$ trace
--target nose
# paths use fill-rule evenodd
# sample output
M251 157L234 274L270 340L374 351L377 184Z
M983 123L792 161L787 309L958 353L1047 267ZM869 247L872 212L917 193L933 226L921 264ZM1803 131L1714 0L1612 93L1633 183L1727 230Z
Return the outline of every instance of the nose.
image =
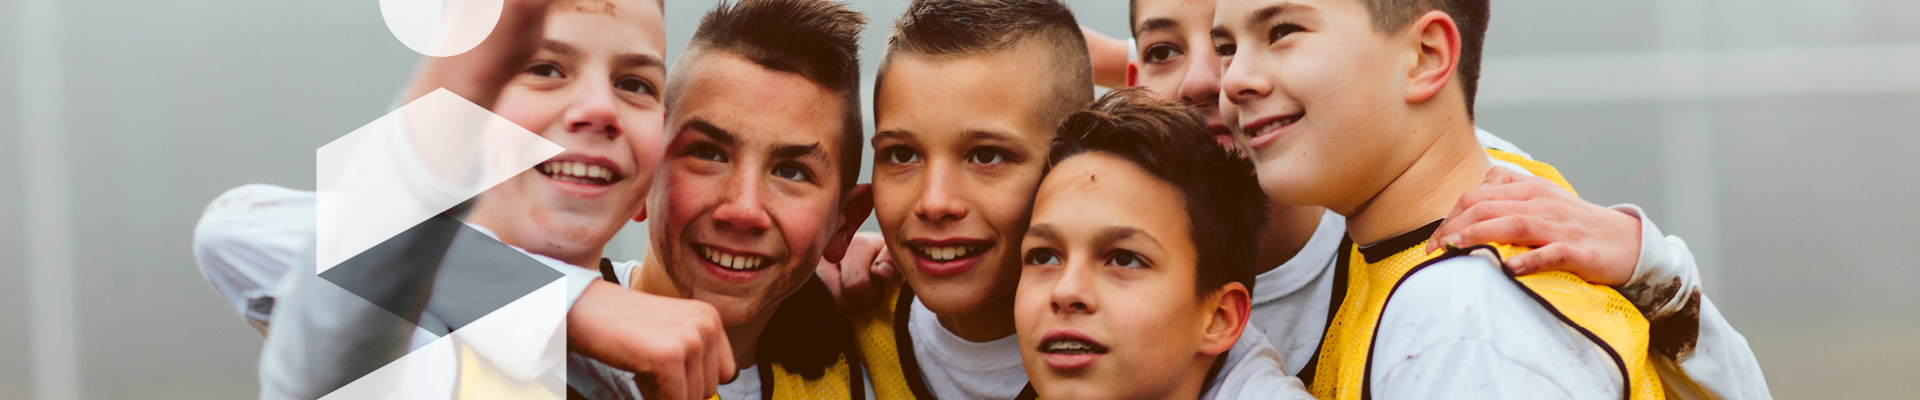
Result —
M619 123L615 97L610 84L600 84L596 85L585 85L580 89L582 92L564 116L568 133L604 135L608 139L618 138L622 133Z
M1211 48L1202 46L1194 49L1188 56L1188 65L1179 89L1182 100L1189 104L1202 106L1217 105L1221 89L1220 80L1220 59Z
M720 230L749 234L755 234L766 231L771 225L770 217L766 211L760 197L764 195L760 175L749 172L754 169L738 168L724 184L725 188L721 192L726 198L714 211L713 219Z
M931 224L937 224L965 219L968 213L964 198L960 197L957 179L952 176L956 172L950 167L946 167L936 164L927 170L919 200L915 205L914 213L916 217Z
M1063 260L1063 269L1051 291L1051 310L1056 313L1079 314L1090 314L1097 311L1098 303L1098 297L1093 289L1095 270L1097 266Z
M1243 56L1237 56L1235 60L1221 65L1222 71L1219 84L1223 100L1238 105L1243 105L1250 101L1265 97L1272 92L1272 82L1259 73L1261 65L1254 58Z

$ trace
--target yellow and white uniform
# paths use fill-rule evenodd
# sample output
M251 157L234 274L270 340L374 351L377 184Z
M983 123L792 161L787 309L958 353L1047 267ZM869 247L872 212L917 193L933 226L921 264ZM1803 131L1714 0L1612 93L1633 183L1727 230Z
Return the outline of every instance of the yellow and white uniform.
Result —
M883 303L851 317L857 337L857 341L871 376L876 399L883 400L933 399L942 397L1035 399L1034 393L1019 362L1017 342L1013 336L986 343L966 343L957 337L941 338L940 334L952 335L933 321L931 312L916 304L911 287L900 281L881 285ZM943 354L943 352L929 352L927 347L943 344L951 346L971 346L975 354L967 355L1000 360L993 365L972 365L993 373L962 376L961 369L934 365L941 372L956 372L955 374L937 373L929 377L922 354ZM929 382L936 378L947 378L937 382ZM942 391L951 395L941 396ZM961 381L970 378L971 382Z
M1335 284L1335 313L1317 355L1301 374L1315 396L1323 400L1420 397L1445 398L1602 398L1659 399L1666 395L1648 354L1648 322L1632 304L1611 287L1591 284L1559 271L1514 278L1500 264L1499 259L1524 252L1525 248L1495 244L1452 250L1423 251L1426 240L1439 222L1365 248L1346 243ZM1490 156L1567 186L1552 166L1497 151L1490 151Z

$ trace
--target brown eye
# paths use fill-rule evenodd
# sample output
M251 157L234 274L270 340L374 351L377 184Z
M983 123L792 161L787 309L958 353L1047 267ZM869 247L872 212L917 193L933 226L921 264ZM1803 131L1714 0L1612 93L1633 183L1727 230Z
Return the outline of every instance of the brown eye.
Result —
M615 81L614 86L617 89L629 92L650 96L656 93L654 86L646 80L638 77L628 76L619 79Z
M1145 266L1141 259L1137 254L1130 251L1120 250L1115 252L1108 258L1108 264L1115 266L1129 268L1140 268Z
M803 167L795 164L783 164L776 167L772 172L773 175L785 179L804 182L812 180L812 174Z
M991 164L1005 162L1007 158L1004 152L998 150L988 149L975 151L968 159L969 162L984 164Z
M1304 27L1294 24L1279 24L1270 29L1268 40L1269 44L1276 42L1288 35L1294 33L1304 31Z
M1184 54L1181 50L1174 46L1166 43L1157 43L1148 47L1142 55L1142 61L1149 63L1161 63Z
M541 62L529 66L525 71L525 73L548 78L565 78L564 74L557 65L547 62Z
M879 156L885 162L899 164L911 163L920 161L920 155L913 151L902 146L894 146L883 150Z
M1057 265L1062 263L1054 251L1047 249L1035 249L1028 252L1024 259L1025 265Z

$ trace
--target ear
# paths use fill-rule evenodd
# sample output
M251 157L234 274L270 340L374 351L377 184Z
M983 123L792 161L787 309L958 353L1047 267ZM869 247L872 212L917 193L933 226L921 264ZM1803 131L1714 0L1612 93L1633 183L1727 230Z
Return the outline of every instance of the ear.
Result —
M1215 305L1211 311L1211 315L1204 332L1202 351L1210 355L1224 354L1234 346L1248 324L1250 312L1250 294L1244 285L1238 282L1232 282L1217 290L1211 303Z
M1409 74L1406 97L1409 102L1424 102L1438 94L1452 82L1460 60L1461 38L1458 28L1451 16L1443 12L1437 10L1428 12L1412 24L1407 33L1417 48L1417 60Z
M1125 87L1131 87L1138 86L1138 66L1137 61L1129 60L1127 64L1125 76Z
M647 218L647 213L646 208L644 204L632 219L633 222L639 223L644 222Z
M873 199L870 184L859 184L854 187L842 201L841 220L823 255L827 262L838 263L844 256L852 238L857 231L864 223L871 213L873 208Z

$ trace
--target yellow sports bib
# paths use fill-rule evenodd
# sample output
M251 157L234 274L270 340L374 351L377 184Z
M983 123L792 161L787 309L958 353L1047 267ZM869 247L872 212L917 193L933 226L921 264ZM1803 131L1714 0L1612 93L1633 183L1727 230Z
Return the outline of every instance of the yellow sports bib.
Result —
M1318 398L1324 400L1367 398L1367 379L1373 341L1382 312L1396 285L1408 275L1448 254L1444 249L1426 253L1423 241L1385 258L1369 263L1358 246L1350 245L1342 250L1349 262L1342 266L1346 279L1344 296L1337 299L1337 312L1330 321L1311 373L1310 391ZM1627 382L1626 392L1628 399L1663 399L1664 393L1653 364L1648 361L1649 323L1632 304L1611 287L1588 283L1571 274L1555 271L1515 278L1531 295L1560 317L1562 321L1580 331L1613 356ZM1494 159L1516 164L1571 191L1571 187L1551 165L1489 148L1488 153ZM1527 251L1525 247L1495 244L1479 246L1495 250L1503 260Z

